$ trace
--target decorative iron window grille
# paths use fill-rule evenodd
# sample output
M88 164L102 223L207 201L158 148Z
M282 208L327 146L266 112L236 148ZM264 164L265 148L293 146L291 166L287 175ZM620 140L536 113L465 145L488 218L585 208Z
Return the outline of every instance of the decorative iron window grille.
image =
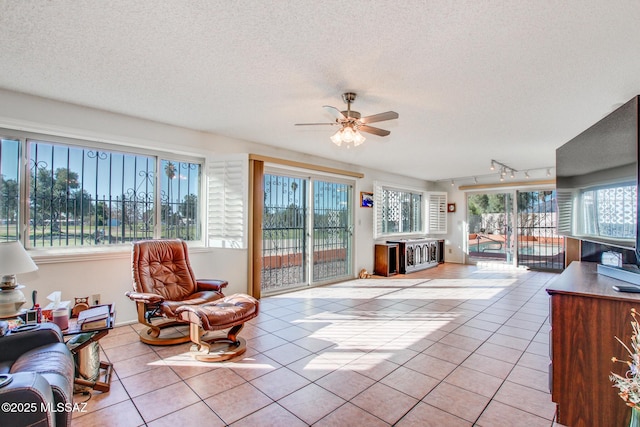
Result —
M613 186L586 190L582 193L584 211L583 234L587 236L598 236L612 239L629 240L634 240L636 236L637 186L633 184L621 184Z
M424 232L423 221L423 194L386 188L382 186L382 195L381 199L382 205L380 210L381 214L381 234L408 233Z
M1 179L0 223L12 225L1 229L0 240L14 240L19 238L20 221L25 221L28 246L33 247L64 247L115 244L154 238L181 238L185 240L201 240L200 198L201 163L162 158L152 155L128 153L29 139L22 140L0 139L0 169ZM23 140L28 149L28 166L24 172L12 164L19 165ZM28 202L29 212L20 213L20 190L15 195L14 188L22 189Z

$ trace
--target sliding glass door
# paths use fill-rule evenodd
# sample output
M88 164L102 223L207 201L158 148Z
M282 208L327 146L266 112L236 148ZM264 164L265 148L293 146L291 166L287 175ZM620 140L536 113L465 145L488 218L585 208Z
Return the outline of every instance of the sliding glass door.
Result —
M327 283L352 277L352 249L353 187L350 183L311 177L302 177L284 173L273 172L264 174L264 197L261 290L265 294L316 284Z
M353 228L351 224L352 212L352 186L348 184L321 180L313 180L313 220L312 245L312 283L320 283L334 281L339 278L350 276L352 272L352 242Z
M513 193L503 192L505 193L486 193L468 194L467 199L467 216L469 227L467 243L469 262L487 261L512 263L514 258L513 249L514 245L513 234Z
M557 223L556 192L551 190L545 191L517 192L518 208L518 226L517 230L518 242L517 256L519 265L537 269L550 270L562 270L564 266L564 237L557 235Z
M264 293L275 290L286 289L299 286L305 283L307 275L305 257L307 253L307 227L308 215L307 206L308 180L303 178L265 174L264 179L264 197L262 257L262 269L261 288Z
M557 219L555 190L540 190L538 191L517 191L497 193L476 193L467 195L467 210L468 232L467 246L468 261L472 263L487 261L547 270L562 270L564 266L564 239L556 233Z

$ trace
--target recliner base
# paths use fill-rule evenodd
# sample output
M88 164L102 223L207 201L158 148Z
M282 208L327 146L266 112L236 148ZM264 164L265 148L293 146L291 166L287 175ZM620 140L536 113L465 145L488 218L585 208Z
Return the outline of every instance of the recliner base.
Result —
M229 343L225 338L223 342L215 340L207 342L208 346L203 346L199 344L192 345L191 350L193 352L193 356L196 360L206 362L219 362L231 359L245 353L246 349L246 340L243 338L238 338L237 343Z
M190 337L187 328L188 328L188 324L171 320L166 320L153 325L153 327L147 327L138 331L140 341L146 344L151 345L160 346L180 344L190 341ZM169 330L171 328L174 330Z
M179 321L174 318L157 318L152 321L146 318L146 308L145 304L141 302L136 302L139 323L146 327L138 331L140 341L149 345L159 346L172 345L184 343L190 341L189 333L187 329L188 323ZM172 328L175 330L168 330Z

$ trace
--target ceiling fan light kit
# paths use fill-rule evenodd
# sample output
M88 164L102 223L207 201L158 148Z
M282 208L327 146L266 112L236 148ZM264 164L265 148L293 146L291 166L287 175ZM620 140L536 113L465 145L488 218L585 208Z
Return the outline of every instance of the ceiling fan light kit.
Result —
M347 126L337 131L334 135L330 137L331 141L338 146L341 146L344 142L348 148L351 143L354 147L358 146L363 143L366 139L356 128L355 132L350 126Z
M395 119L399 117L398 112L390 111L369 116L362 118L359 112L351 110L351 103L355 101L357 93L347 92L341 96L346 104L347 102L347 110L343 111L331 106L324 106L324 108L336 118L334 123L308 123L296 124L297 126L312 125L339 125L340 129L334 134L330 138L333 143L339 146L343 144L348 148L361 145L366 139L360 132L365 132L380 136L388 136L390 132L386 130L367 125L370 123Z

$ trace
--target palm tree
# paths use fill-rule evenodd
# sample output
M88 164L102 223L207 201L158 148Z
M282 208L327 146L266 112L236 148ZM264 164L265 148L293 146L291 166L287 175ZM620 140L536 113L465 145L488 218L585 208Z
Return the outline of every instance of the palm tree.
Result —
M167 223L169 220L169 216L172 210L171 208L172 198L172 181L176 175L176 167L174 163L169 161L165 166L165 173L168 179L168 183L167 194L168 197L167 202Z

